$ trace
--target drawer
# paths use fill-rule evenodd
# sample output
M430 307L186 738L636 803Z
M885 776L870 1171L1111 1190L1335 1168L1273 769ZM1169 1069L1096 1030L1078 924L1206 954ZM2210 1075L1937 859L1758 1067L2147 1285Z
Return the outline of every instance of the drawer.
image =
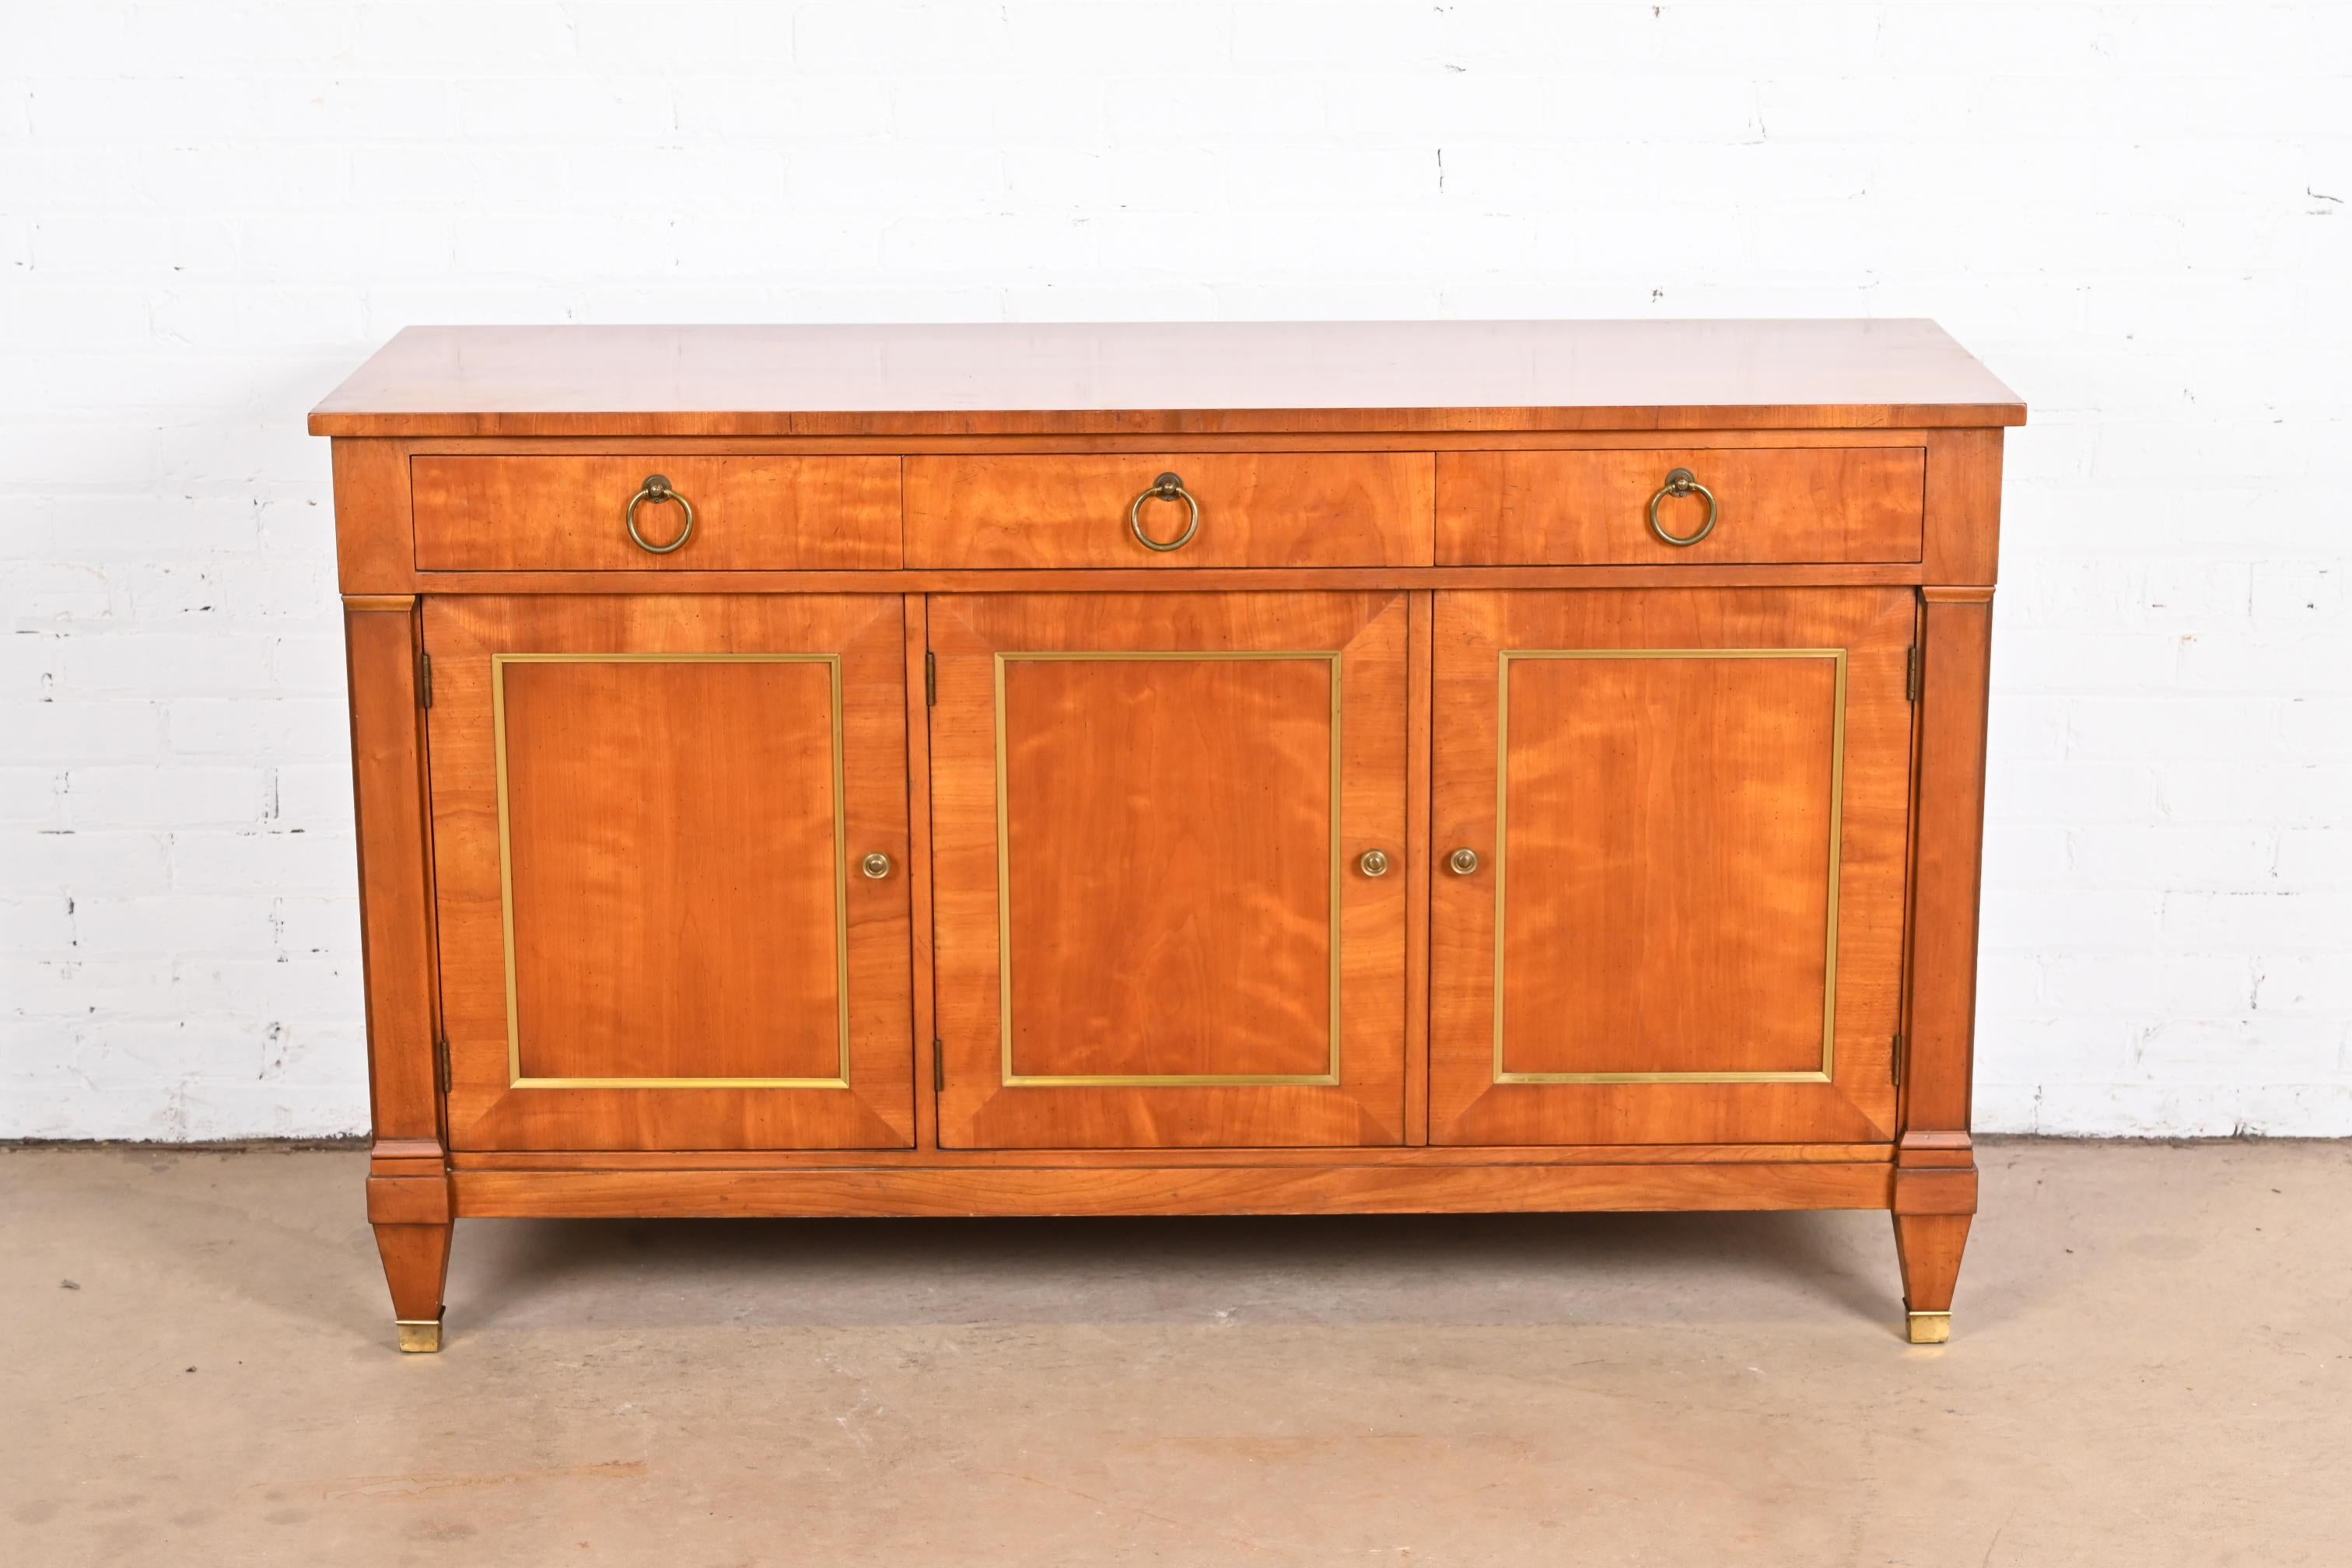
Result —
M1427 564L1432 562L1435 467L1429 453L1187 453L909 458L905 464L907 564L932 568L1157 567L1319 567ZM1164 497L1151 492L1163 472L1180 478L1182 492ZM1183 537L1198 510L1190 539L1172 549L1151 549L1137 535L1165 544Z
M655 454L617 456L417 456L410 459L417 568L425 571L897 569L900 564L898 458L693 456ZM683 546L660 553L632 540L628 523L631 500L658 473L693 511L692 530ZM667 545L685 524L680 504L646 499L636 505L636 529L650 546Z
M1921 559L1926 451L1914 446L1862 447L1650 448L1446 453L1438 459L1437 562L1442 564L1910 563ZM1714 497L1714 526L1693 544L1670 543L1651 528L1650 505L1676 469L1686 469ZM1707 522L1708 502L1696 490L1658 501L1658 528L1677 537L1697 533Z

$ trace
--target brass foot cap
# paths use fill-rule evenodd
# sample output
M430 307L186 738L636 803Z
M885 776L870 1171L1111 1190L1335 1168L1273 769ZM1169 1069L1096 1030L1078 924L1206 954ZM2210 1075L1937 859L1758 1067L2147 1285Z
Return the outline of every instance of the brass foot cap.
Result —
M1938 1344L1948 1342L1951 1335L1950 1311L1907 1311L1908 1340L1913 1344Z
M433 1320L416 1321L396 1320L398 1347L404 1353L436 1353L441 1347L442 1323L438 1317Z

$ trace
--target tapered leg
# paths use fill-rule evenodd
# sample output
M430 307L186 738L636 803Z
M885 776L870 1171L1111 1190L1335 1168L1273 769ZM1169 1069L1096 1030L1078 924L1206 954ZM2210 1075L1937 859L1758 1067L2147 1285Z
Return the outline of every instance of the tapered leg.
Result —
M1893 1216L1904 1286L1909 1341L1918 1344L1945 1342L1949 1337L1951 1303L1972 1215L1964 1214L1897 1214Z
M429 1353L440 1348L443 1299L454 1225L446 1222L433 1224L376 1224L373 1227L394 1306L401 1351Z

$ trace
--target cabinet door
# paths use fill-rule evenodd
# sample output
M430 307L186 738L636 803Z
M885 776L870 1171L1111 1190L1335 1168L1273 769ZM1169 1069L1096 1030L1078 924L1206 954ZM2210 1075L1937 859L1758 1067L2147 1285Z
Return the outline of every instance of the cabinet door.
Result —
M896 597L546 596L429 599L425 638L433 665L429 762L452 1146L476 1150L655 1150L908 1147L913 1129L902 600ZM886 875L861 873L870 854L889 858Z
M1456 1144L1880 1142L1894 1133L1893 1039L1899 1019L1911 718L1906 686L1916 611L1909 590L1868 588L1438 594L1433 680L1431 1141Z
M938 686L931 731L939 1031L945 1068L938 1123L950 1147L1171 1147L1396 1143L1402 1135L1406 605L1401 594L1150 595L939 597L928 611Z

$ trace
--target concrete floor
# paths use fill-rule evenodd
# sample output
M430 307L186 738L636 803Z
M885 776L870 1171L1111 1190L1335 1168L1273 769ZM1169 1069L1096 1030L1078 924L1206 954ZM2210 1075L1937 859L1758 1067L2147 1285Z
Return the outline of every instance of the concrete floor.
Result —
M339 1151L0 1150L0 1563L47 1568L85 1563L816 1564L1547 1563L2264 1564L2352 1562L2352 1144L2099 1145L2000 1142L1984 1150L1985 1195L1947 1348L1903 1344L1889 1224L1878 1214L1111 1222L466 1222L459 1226L442 1355L401 1357L361 1205L361 1156Z

